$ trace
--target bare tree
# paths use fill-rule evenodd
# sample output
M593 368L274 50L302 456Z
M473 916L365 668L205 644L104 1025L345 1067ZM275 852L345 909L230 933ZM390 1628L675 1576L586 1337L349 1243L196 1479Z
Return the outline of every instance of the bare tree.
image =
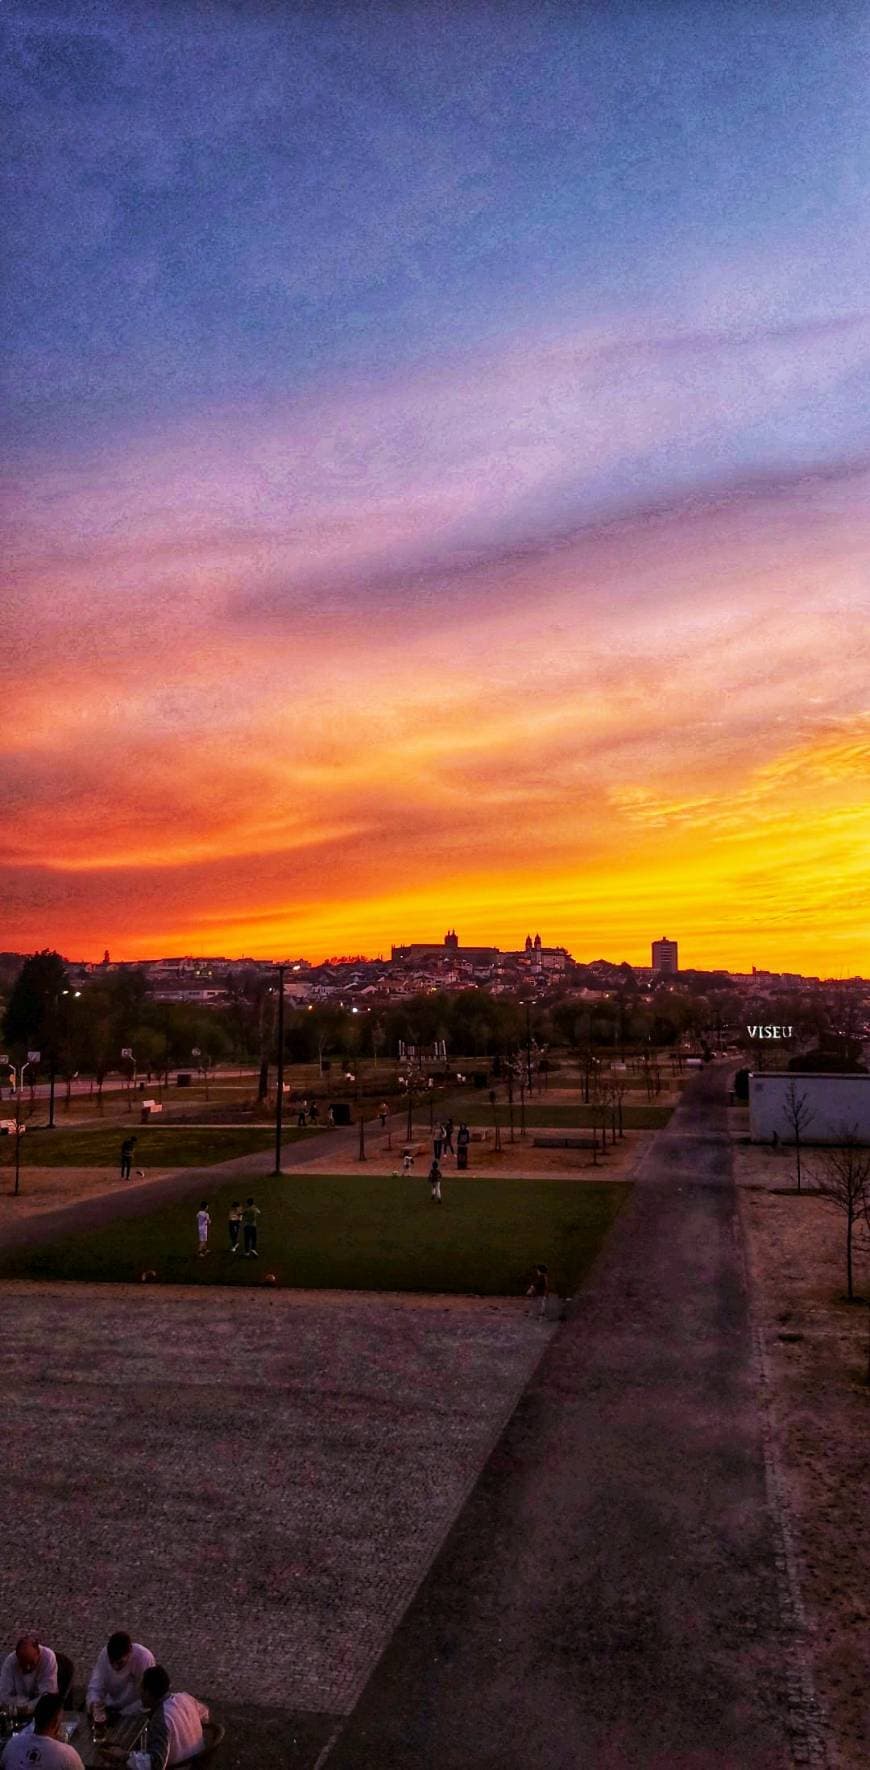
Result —
M870 1193L870 1150L859 1143L856 1127L842 1129L839 1133L839 1145L826 1150L822 1157L821 1172L817 1179L819 1195L845 1216L846 1243L847 1297L849 1302L854 1301L853 1280L853 1244L855 1224L867 1216Z
M801 1192L801 1149L803 1134L815 1118L815 1113L809 1105L807 1094L799 1090L795 1082L791 1080L786 1091L783 1111L795 1148L797 1191Z

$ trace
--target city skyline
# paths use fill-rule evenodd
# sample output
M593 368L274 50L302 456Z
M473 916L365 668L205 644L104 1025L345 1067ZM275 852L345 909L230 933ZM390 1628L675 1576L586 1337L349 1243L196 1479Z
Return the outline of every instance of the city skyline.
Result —
M645 966L656 930L673 929L694 966L845 976L867 972L868 664L866 639L870 377L866 10L694 5L566 7L328 9L152 9L17 0L6 13L11 182L3 202L10 273L4 300L8 589L2 653L6 822L1 884L4 947L116 954L385 951L456 924L467 941L508 945L529 925L584 959L608 953Z

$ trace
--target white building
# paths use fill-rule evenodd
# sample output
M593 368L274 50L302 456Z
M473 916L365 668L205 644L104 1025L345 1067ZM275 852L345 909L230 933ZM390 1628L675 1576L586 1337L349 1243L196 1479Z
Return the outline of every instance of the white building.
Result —
M787 1105L789 1090L793 1084L796 1099L805 1101L806 1121L801 1130L801 1142L808 1144L837 1144L846 1132L854 1131L863 1144L870 1144L870 1075L785 1072L764 1072L749 1075L750 1136L753 1142L772 1142L775 1133L782 1143L794 1142L794 1131Z

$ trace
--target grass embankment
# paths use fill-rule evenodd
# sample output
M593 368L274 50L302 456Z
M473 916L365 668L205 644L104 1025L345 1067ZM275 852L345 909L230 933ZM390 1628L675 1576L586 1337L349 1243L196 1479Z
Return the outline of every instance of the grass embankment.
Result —
M249 1175L218 1188L205 1185L212 1216L212 1251L206 1259L196 1257L196 1197L162 1207L146 1217L110 1222L103 1228L44 1247L12 1252L0 1260L0 1276L89 1281L140 1281L143 1271L153 1271L160 1282L262 1285L273 1272L279 1285L300 1288L435 1292L498 1295L519 1293L536 1261L547 1261L553 1291L573 1295L631 1189L624 1184L570 1186L557 1182L446 1177L442 1205L433 1202L423 1178L359 1175L269 1178L252 1185ZM261 1210L259 1259L229 1253L226 1220L231 1202L253 1191Z
M213 1128L144 1126L133 1124L128 1125L29 1132L21 1138L21 1166L58 1167L97 1167L118 1168L121 1142L129 1135L138 1139L133 1155L134 1169L211 1165L270 1148L274 1142L274 1128L218 1125ZM15 1136L0 1139L0 1166L8 1167L14 1164ZM288 1126L283 1133L287 1144L312 1133Z
M552 1105L537 1099L534 1104L525 1103L525 1121L528 1128L587 1128L601 1122L592 1106L562 1102ZM632 1105L623 1102L622 1118L625 1129L658 1129L667 1123L674 1109L672 1105ZM493 1126L493 1109L489 1101L477 1098L458 1098L439 1109L441 1115L450 1110L456 1123L462 1120L470 1126ZM505 1099L499 1099L495 1105L499 1122L503 1129L507 1123L508 1105ZM521 1113L519 1100L515 1099L513 1108L515 1125L519 1125Z

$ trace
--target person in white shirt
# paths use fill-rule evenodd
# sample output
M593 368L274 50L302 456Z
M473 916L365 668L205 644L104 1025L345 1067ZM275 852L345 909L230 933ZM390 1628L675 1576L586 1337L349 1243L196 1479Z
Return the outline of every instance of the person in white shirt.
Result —
M39 1697L45 1694L56 1694L58 1689L57 1660L51 1649L41 1644L36 1634L28 1633L20 1637L13 1652L6 1657L0 1669L0 1705L15 1706L32 1711Z
M164 1667L155 1665L145 1671L142 1678L142 1703L149 1715L146 1746L129 1754L127 1761L128 1770L168 1770L185 1759L199 1755L205 1748L206 1742L203 1732L203 1722L209 1719L209 1710L194 1697L184 1692L170 1694L170 1678Z
M141 1681L143 1673L155 1664L154 1654L141 1644L133 1642L128 1632L117 1631L110 1638L98 1656L87 1687L86 1706L89 1713L98 1705L124 1715L141 1711Z
M56 1693L46 1693L39 1697L34 1714L33 1727L11 1738L6 1746L2 1761L3 1770L84 1770L82 1760L78 1752L60 1737L63 1705L63 1699Z

